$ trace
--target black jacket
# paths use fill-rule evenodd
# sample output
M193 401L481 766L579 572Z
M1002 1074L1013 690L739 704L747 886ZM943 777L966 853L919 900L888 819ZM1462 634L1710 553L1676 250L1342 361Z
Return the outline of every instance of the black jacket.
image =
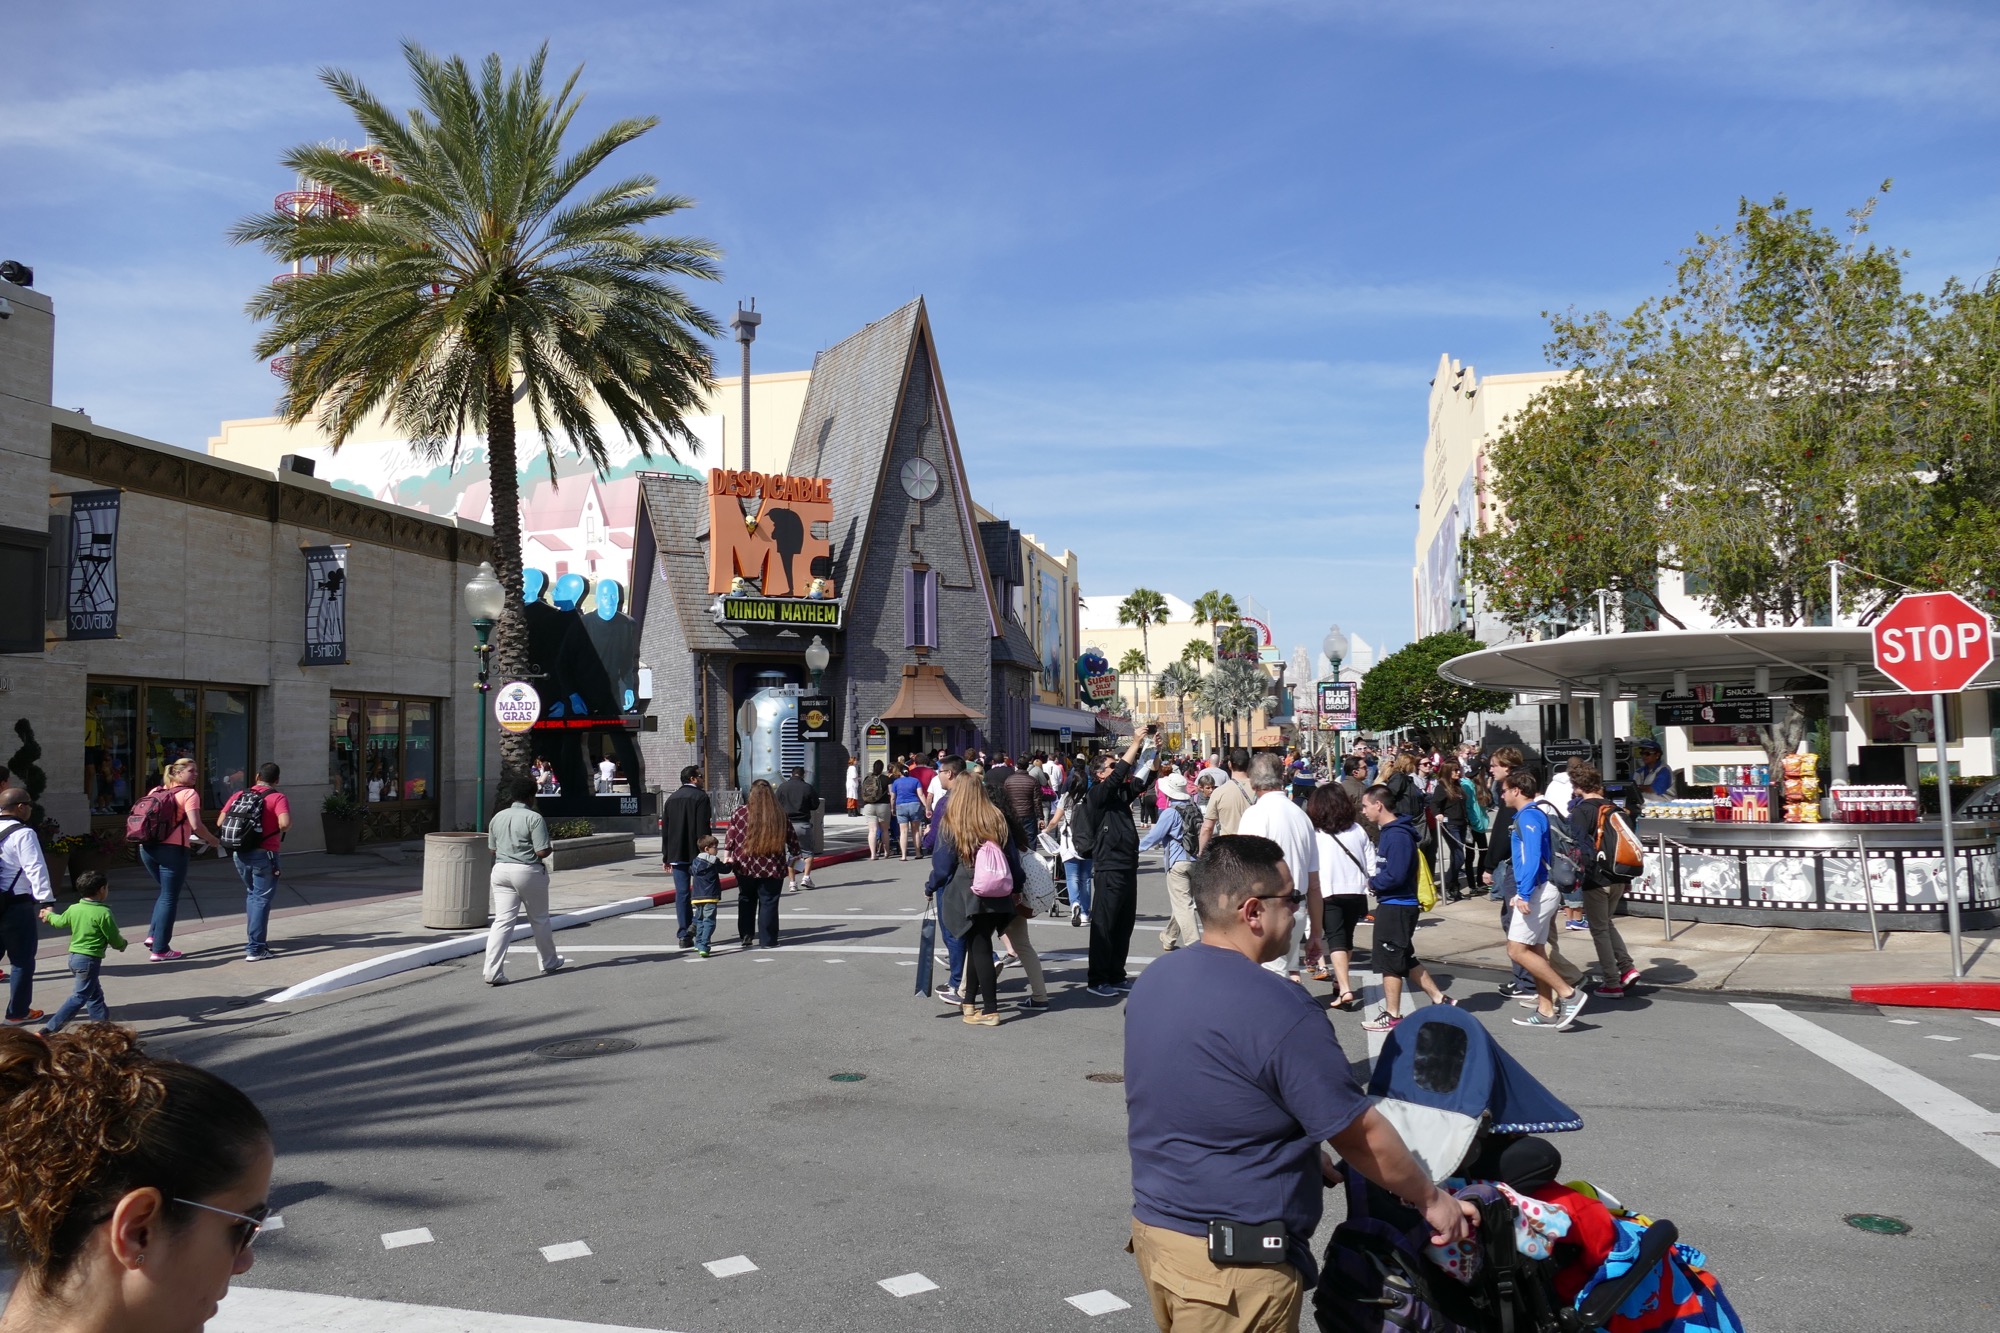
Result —
M775 795L781 807L792 822L799 823L808 822L813 811L821 805L821 797L813 785L801 778L790 778L776 788Z
M692 784L682 784L665 802L661 819L663 859L668 864L691 863L700 851L696 844L700 837L714 833L711 798L705 790Z
M1110 873L1137 876L1139 838L1131 808L1146 783L1133 780L1131 766L1119 761L1107 779L1092 786L1087 797L1088 810L1095 832L1092 854L1094 874Z

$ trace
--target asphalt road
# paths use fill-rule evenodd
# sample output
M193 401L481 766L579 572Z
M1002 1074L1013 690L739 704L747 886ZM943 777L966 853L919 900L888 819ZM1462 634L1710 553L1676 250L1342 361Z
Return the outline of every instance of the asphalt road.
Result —
M259 1241L259 1261L212 1328L495 1328L472 1311L696 1333L932 1329L1150 1328L1143 1293L1124 1245L1129 1200L1122 1088L1087 1077L1119 1070L1121 1006L1083 994L1081 962L1051 961L1052 1008L983 1030L912 991L920 867L890 862L821 871L822 890L785 899L784 948L703 959L675 950L671 911L604 922L557 937L578 969L541 979L521 954L507 988L483 987L473 959L262 1024L172 1045L250 1089L277 1127L280 1229ZM1459 976L1452 987L1511 1051L1586 1117L1586 1131L1558 1137L1569 1178L1586 1177L1653 1215L1671 1217L1710 1258L1750 1330L1982 1329L2000 1326L1991 1261L2000 1132L2000 1028L1971 1015L1799 1004L1747 1011L1722 998L1638 997L1594 1006L1572 1033L1524 1031L1485 977ZM1145 874L1136 956L1151 954L1164 911L1164 877ZM633 1042L630 1050L565 1061L536 1054L546 1043L601 1038ZM1084 932L1055 921L1033 927L1045 954L1082 948ZM1880 1237L1843 1224L1856 1212L1903 1218L1911 1234ZM1091 1317L1065 1300L1104 1291L1131 1307ZM1332 1015L1350 1057L1366 1057L1358 1015ZM877 1283L914 1273L938 1285L899 1299ZM756 1270L718 1278L704 1264L740 1256ZM314 1293L390 1304L315 1302L268 1292ZM579 1243L589 1254L551 1262L541 1248ZM431 1239L389 1248L382 1237L422 1229ZM1003 1000L1025 993L1013 969L1003 974ZM725 902L720 940L734 941L733 906Z

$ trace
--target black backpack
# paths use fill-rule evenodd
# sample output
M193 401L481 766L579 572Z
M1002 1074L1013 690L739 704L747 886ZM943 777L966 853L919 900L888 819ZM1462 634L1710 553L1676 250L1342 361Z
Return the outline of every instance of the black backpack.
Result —
M1185 855L1190 859L1198 858L1200 835L1204 820L1204 812L1194 801L1173 803L1172 807L1179 813L1181 821L1179 841Z
M265 794L254 788L246 788L232 797L218 824L218 838L225 850L236 853L252 850L262 841Z
M1071 843L1079 858L1088 859L1093 855L1097 828L1090 806L1087 788L1073 796L1069 812L1069 832Z

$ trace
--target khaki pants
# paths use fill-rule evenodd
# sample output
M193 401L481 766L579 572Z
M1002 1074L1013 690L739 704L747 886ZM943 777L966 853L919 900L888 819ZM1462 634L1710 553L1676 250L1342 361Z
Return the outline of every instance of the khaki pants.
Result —
M1191 862L1183 860L1167 871L1171 918L1169 925L1159 935L1161 949L1169 949L1193 944L1201 938L1198 917L1191 894L1190 872Z
M1029 935L1029 920L1017 914L1003 932L1023 970L1033 999L1038 1002L1047 1002L1047 993L1043 968Z
M489 982L502 975L513 928L524 915L528 919L538 951L542 970L547 971L555 962L557 954L550 925L548 904L549 876L544 867L501 862L496 862L492 869L490 883L493 917L486 948L483 976Z
M1610 885L1585 887L1583 898L1583 907L1597 955L1602 985L1619 986L1623 972L1633 966L1631 955L1615 923L1616 910L1627 889L1625 882L1618 882Z
M1161 1333L1299 1333L1304 1295L1303 1279L1292 1265L1221 1267L1208 1260L1207 1238L1163 1229L1133 1219L1129 1249L1134 1255Z

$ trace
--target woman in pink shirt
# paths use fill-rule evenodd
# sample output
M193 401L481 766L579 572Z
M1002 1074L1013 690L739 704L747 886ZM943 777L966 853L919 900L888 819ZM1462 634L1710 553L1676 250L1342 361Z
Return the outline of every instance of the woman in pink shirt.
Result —
M200 798L196 788L196 765L192 758L181 758L167 765L161 790L177 808L178 815L171 832L160 841L140 844L139 859L159 887L147 943L152 961L173 961L185 956L170 947L180 893L186 880L191 844L206 845L220 854L221 841L202 824Z

